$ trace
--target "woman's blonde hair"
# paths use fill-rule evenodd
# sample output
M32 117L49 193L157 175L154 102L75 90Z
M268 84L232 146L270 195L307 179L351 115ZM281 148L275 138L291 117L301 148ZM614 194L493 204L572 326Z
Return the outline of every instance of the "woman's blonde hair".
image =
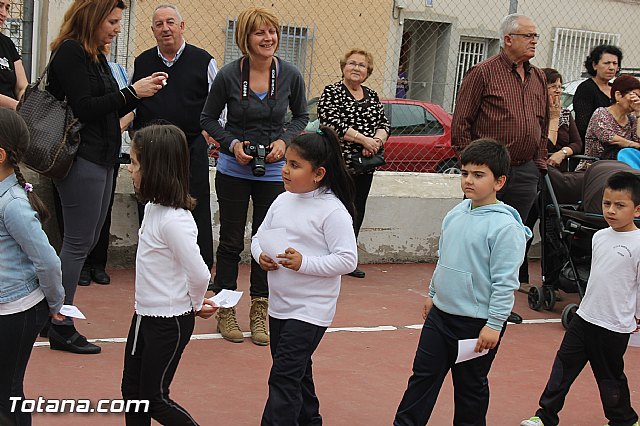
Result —
M238 15L235 26L235 42L244 55L248 55L249 51L248 44L248 39L251 33L256 30L261 26L265 24L275 27L277 36L277 43L274 51L278 50L280 39L280 26L277 17L267 9L258 7L255 7L244 10Z
M347 52L340 60L341 73L342 73L344 77L344 69L346 65L347 61L349 57L355 54L359 54L365 56L367 64L367 79L371 75L374 69L374 64L373 55L369 52L363 49L353 48Z
M75 0L66 12L58 35L50 45L51 50L54 51L67 39L72 39L78 41L94 62L98 62L98 55L101 53L106 53L106 48L100 44L100 41L96 39L96 31L114 8L127 9L124 0Z

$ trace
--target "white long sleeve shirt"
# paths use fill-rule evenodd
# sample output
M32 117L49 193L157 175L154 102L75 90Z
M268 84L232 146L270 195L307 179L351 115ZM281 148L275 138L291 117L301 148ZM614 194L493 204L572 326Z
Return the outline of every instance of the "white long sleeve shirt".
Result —
M147 202L143 221L140 230L136 261L135 310L139 315L169 317L181 315L191 311L197 311L201 309L210 277L210 272L202 258L197 243L197 228L191 213L184 209L177 209Z
M640 230L625 232L618 232L609 227L595 233L592 242L592 260L591 269L585 296L581 302L577 314L586 321L612 331L620 333L632 333L636 328L636 322L633 316L640 317Z
M257 262L262 251L259 241L261 232L270 229L285 228L289 246L302 254L302 263L300 269L296 271L280 266L277 270L268 272L269 290L269 315L278 319L296 319L327 328L334 318L342 275L351 272L357 267L357 248L351 217L342 203L332 192L323 188L312 192L299 194L287 192L280 195L272 204L261 226L252 240L252 255Z

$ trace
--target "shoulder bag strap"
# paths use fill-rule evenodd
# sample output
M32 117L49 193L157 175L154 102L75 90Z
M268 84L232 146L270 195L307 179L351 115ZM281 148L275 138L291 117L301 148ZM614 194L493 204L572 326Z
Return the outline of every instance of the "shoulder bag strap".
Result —
M50 66L60 47L61 46L65 43L71 39L65 39L55 51L52 51L50 58L42 73L38 78L34 84L30 85L34 88L37 88L40 84L44 78L46 76Z

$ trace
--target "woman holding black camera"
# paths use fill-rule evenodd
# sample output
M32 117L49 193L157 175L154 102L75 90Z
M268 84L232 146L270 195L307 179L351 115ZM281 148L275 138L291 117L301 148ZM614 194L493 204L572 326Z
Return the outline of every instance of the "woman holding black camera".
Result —
M253 205L252 235L256 233L274 199L284 191L281 174L286 146L292 138L304 129L308 121L304 79L296 67L274 56L279 44L280 28L277 18L268 10L261 8L250 8L240 13L235 24L235 41L244 56L224 66L215 77L201 117L201 124L204 130L221 145L215 181L220 214L220 236L216 256L216 271L213 284L214 294L226 289L237 289L238 264L244 247L244 234L250 197ZM252 259L251 263L250 292L251 299L250 322L252 342L263 347L269 344L266 322L268 303L267 273ZM237 322L235 308L220 308L217 312L218 330L226 340L238 343L243 342L243 335ZM219 125L218 118L227 105L227 121L224 128ZM292 121L284 127L285 114L288 108L292 110Z

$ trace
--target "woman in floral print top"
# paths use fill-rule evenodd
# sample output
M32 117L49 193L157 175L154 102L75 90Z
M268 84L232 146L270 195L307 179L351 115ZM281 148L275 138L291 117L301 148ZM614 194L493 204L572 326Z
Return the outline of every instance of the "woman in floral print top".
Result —
M356 189L354 227L356 239L363 221L366 205L373 178L373 170L365 172L356 172L352 166L351 154L359 152L364 156L371 156L378 152L386 141L389 135L389 123L384 113L383 107L376 92L362 84L371 74L373 70L373 57L369 52L359 49L352 49L341 58L340 63L343 80L326 86L319 101L318 108L318 115L321 124L329 126L335 129L341 139L343 157L354 180ZM359 278L365 278L365 272L358 268L349 275Z
M585 154L603 159L617 159L618 152L624 148L635 148L628 153L634 157L640 157L640 131L638 127L638 118L636 114L640 114L640 81L631 75L623 75L616 78L611 87L612 105L606 108L597 108L590 119L585 138ZM590 162L584 160L578 165L577 170L585 170Z

